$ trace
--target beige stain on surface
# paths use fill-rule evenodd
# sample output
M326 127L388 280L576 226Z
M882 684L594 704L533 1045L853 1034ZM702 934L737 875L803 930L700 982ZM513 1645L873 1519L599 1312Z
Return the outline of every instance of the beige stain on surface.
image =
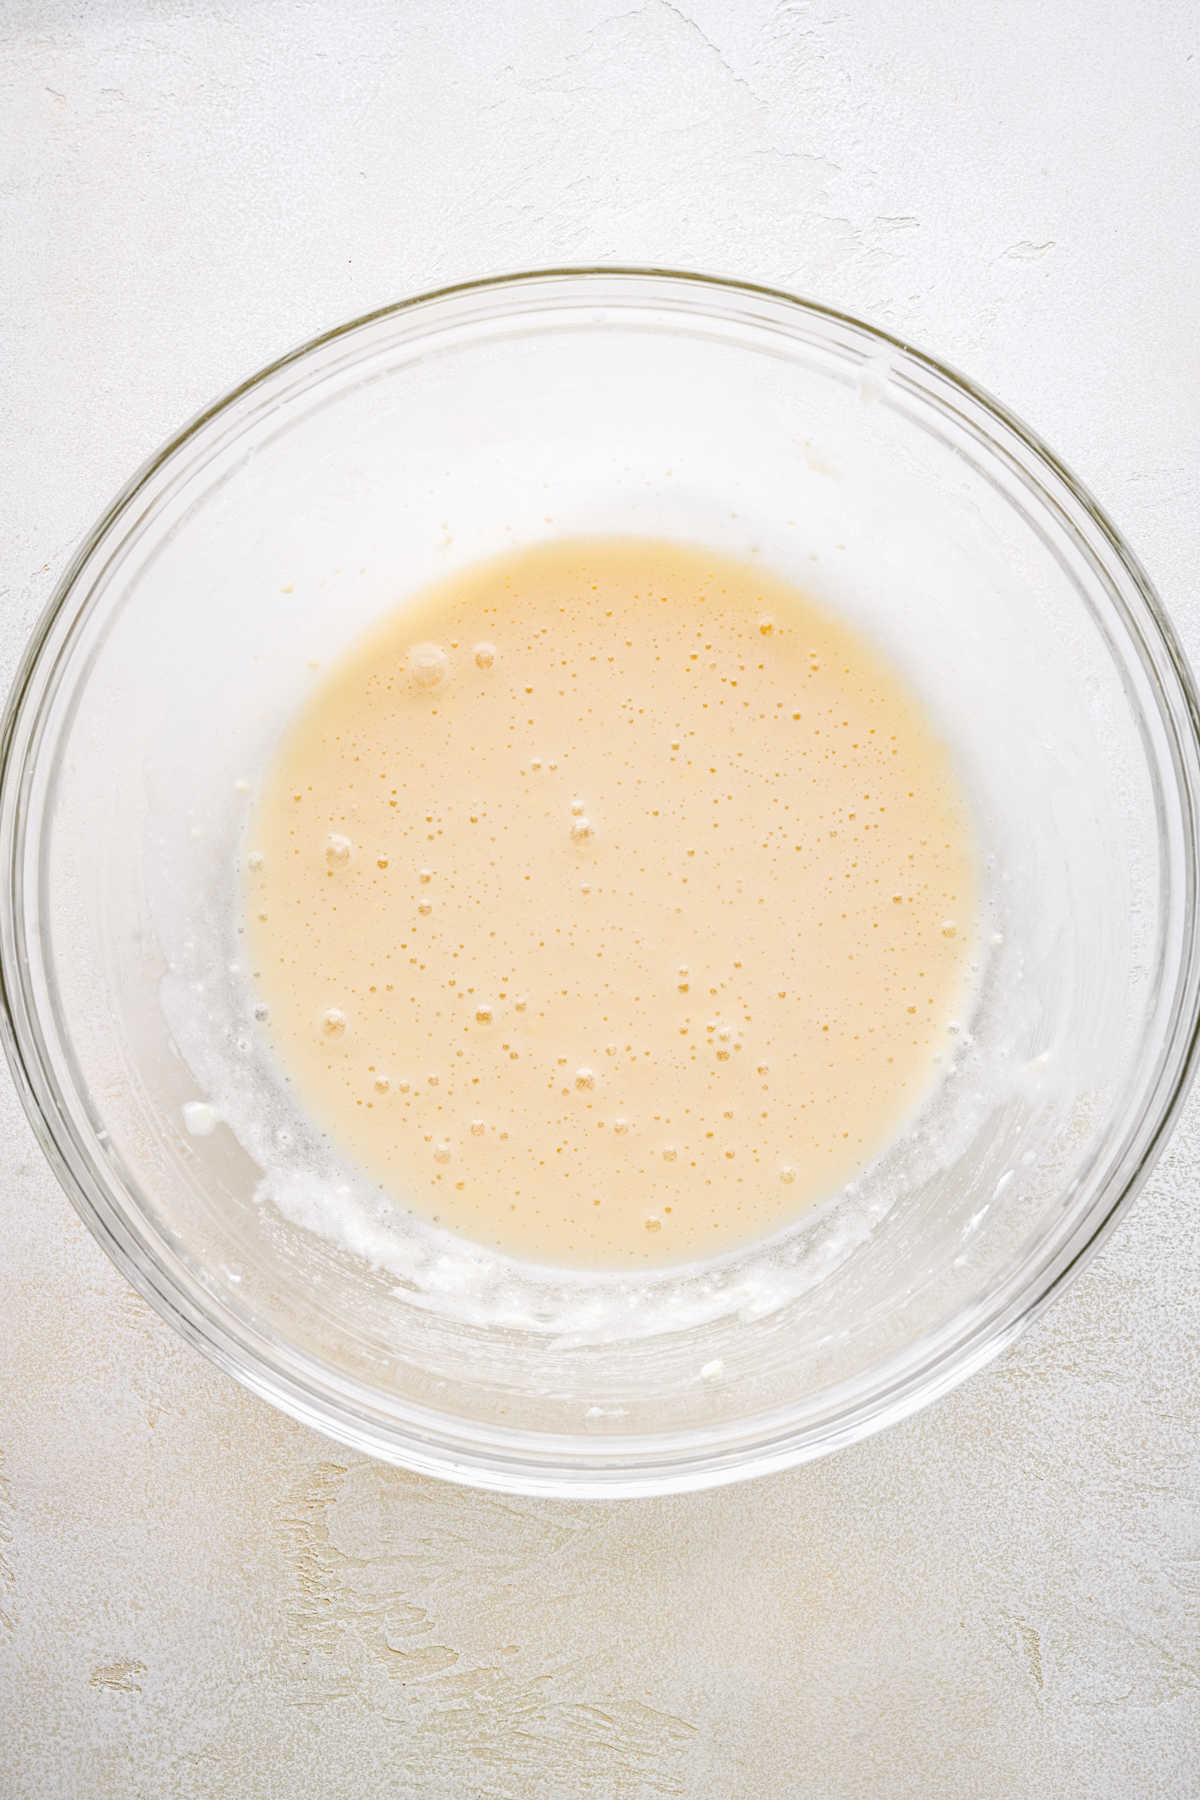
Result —
M3 1452L0 1452L0 1642L13 1636L15 1629L16 1576L9 1554L14 1534L11 1514L12 1504L11 1485L5 1473Z
M291 1582L285 1605L285 1661L295 1684L286 1704L318 1716L340 1702L353 1703L403 1730L396 1770L415 1782L424 1768L459 1768L473 1795L603 1791L626 1799L688 1795L686 1755L697 1739L697 1725L633 1693L615 1689L600 1646L589 1654L547 1628L545 1594L560 1570L566 1614L584 1604L568 1571L601 1516L586 1509L494 1497L432 1484L370 1462L323 1461L307 1472L278 1516ZM542 1595L535 1611L522 1604L523 1593Z
M116 1692L136 1694L142 1692L139 1678L147 1673L147 1666L138 1660L130 1658L121 1658L111 1662L97 1665L91 1672L88 1682L92 1687Z

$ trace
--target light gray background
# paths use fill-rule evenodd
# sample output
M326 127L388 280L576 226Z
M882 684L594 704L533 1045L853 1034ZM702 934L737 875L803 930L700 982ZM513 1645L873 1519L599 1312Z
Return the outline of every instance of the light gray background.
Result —
M1003 1362L925 1415L827 1463L715 1495L650 1503L555 1505L477 1497L367 1464L274 1415L176 1340L103 1259L44 1168L5 1078L0 1101L0 1789L3 1800L372 1800L372 1796L958 1800L1200 1793L1200 1285L1195 1198L1200 1106L1195 1104L1136 1209L1080 1281ZM402 0L188 0L0 3L0 509L0 672L5 680L75 541L132 468L199 405L286 347L357 312L455 278L536 265L611 260L690 266L782 284L885 325L968 371L1034 424L1093 488L1143 556L1194 655L1200 653L1196 499L1200 457L1200 15L1191 0L781 0Z

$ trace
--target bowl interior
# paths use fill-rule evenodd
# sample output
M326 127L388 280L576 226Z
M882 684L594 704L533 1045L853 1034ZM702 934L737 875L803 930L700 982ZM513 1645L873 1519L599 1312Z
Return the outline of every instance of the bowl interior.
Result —
M678 277L612 275L535 277L440 295L337 333L249 385L161 457L93 541L66 588L14 712L3 810L13 873L5 921L8 998L21 1064L71 1189L129 1269L175 1320L262 1392L344 1438L414 1465L506 1486L576 1491L676 1486L823 1449L938 1390L994 1349L1098 1231L1151 1152L1182 1078L1196 1006L1191 932L1193 737L1189 691L1132 566L1089 506L1018 431L940 370L857 325L782 298ZM987 917L973 1009L947 1048L945 1078L913 1130L828 1209L765 1248L635 1285L523 1273L396 1222L295 1111L250 1013L237 931L245 817L276 737L323 665L422 583L500 550L571 532L674 536L759 560L854 619L909 675L958 753L975 806ZM310 1230L333 1186L344 1189L344 1242ZM211 1099L223 1121L207 1136L187 1130L184 1107Z

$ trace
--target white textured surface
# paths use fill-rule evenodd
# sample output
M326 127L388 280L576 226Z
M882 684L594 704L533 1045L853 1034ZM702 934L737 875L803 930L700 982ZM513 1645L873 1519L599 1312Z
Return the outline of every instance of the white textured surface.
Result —
M254 1800L797 1796L810 1800L1185 1796L1200 1791L1200 1281L1195 1212L1199 1103L1124 1228L1007 1360L919 1419L819 1466L717 1495L610 1507L511 1502L441 1488L350 1458L283 1420L199 1360L124 1286L55 1188L5 1081L0 1102L0 1794L4 1800ZM1195 549L1200 417L1196 271L1200 264L1200 32L1189 2L820 1L431 3L9 0L0 11L3 380L0 389L0 673L5 678L72 545L129 470L194 409L279 350L358 311L454 278L536 264L612 260L693 266L778 282L885 324L969 371L1034 423L1091 484L1142 553L1194 655L1200 655Z

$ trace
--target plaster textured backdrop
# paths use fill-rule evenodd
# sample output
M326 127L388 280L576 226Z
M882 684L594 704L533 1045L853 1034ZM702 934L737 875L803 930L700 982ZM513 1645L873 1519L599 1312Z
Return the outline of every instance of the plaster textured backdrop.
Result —
M350 1457L277 1416L197 1358L124 1286L54 1186L5 1080L0 1098L0 1794L7 1800L374 1800L375 1796L750 1800L1045 1800L1045 1796L1180 1797L1200 1792L1200 1286L1196 1210L1200 1102L1126 1224L1060 1304L1001 1363L930 1412L827 1463L747 1488L659 1503L567 1506L486 1498L417 1480ZM1090 483L1144 557L1192 651L1200 656L1195 507L1200 460L1200 16L1189 1L738 0L506 0L506 4L282 0L7 0L0 8L0 507L0 675L5 679L73 544L131 469L195 408L282 349L356 312L455 278L537 264L607 260L687 265L780 283L880 322L959 365L1025 415Z

